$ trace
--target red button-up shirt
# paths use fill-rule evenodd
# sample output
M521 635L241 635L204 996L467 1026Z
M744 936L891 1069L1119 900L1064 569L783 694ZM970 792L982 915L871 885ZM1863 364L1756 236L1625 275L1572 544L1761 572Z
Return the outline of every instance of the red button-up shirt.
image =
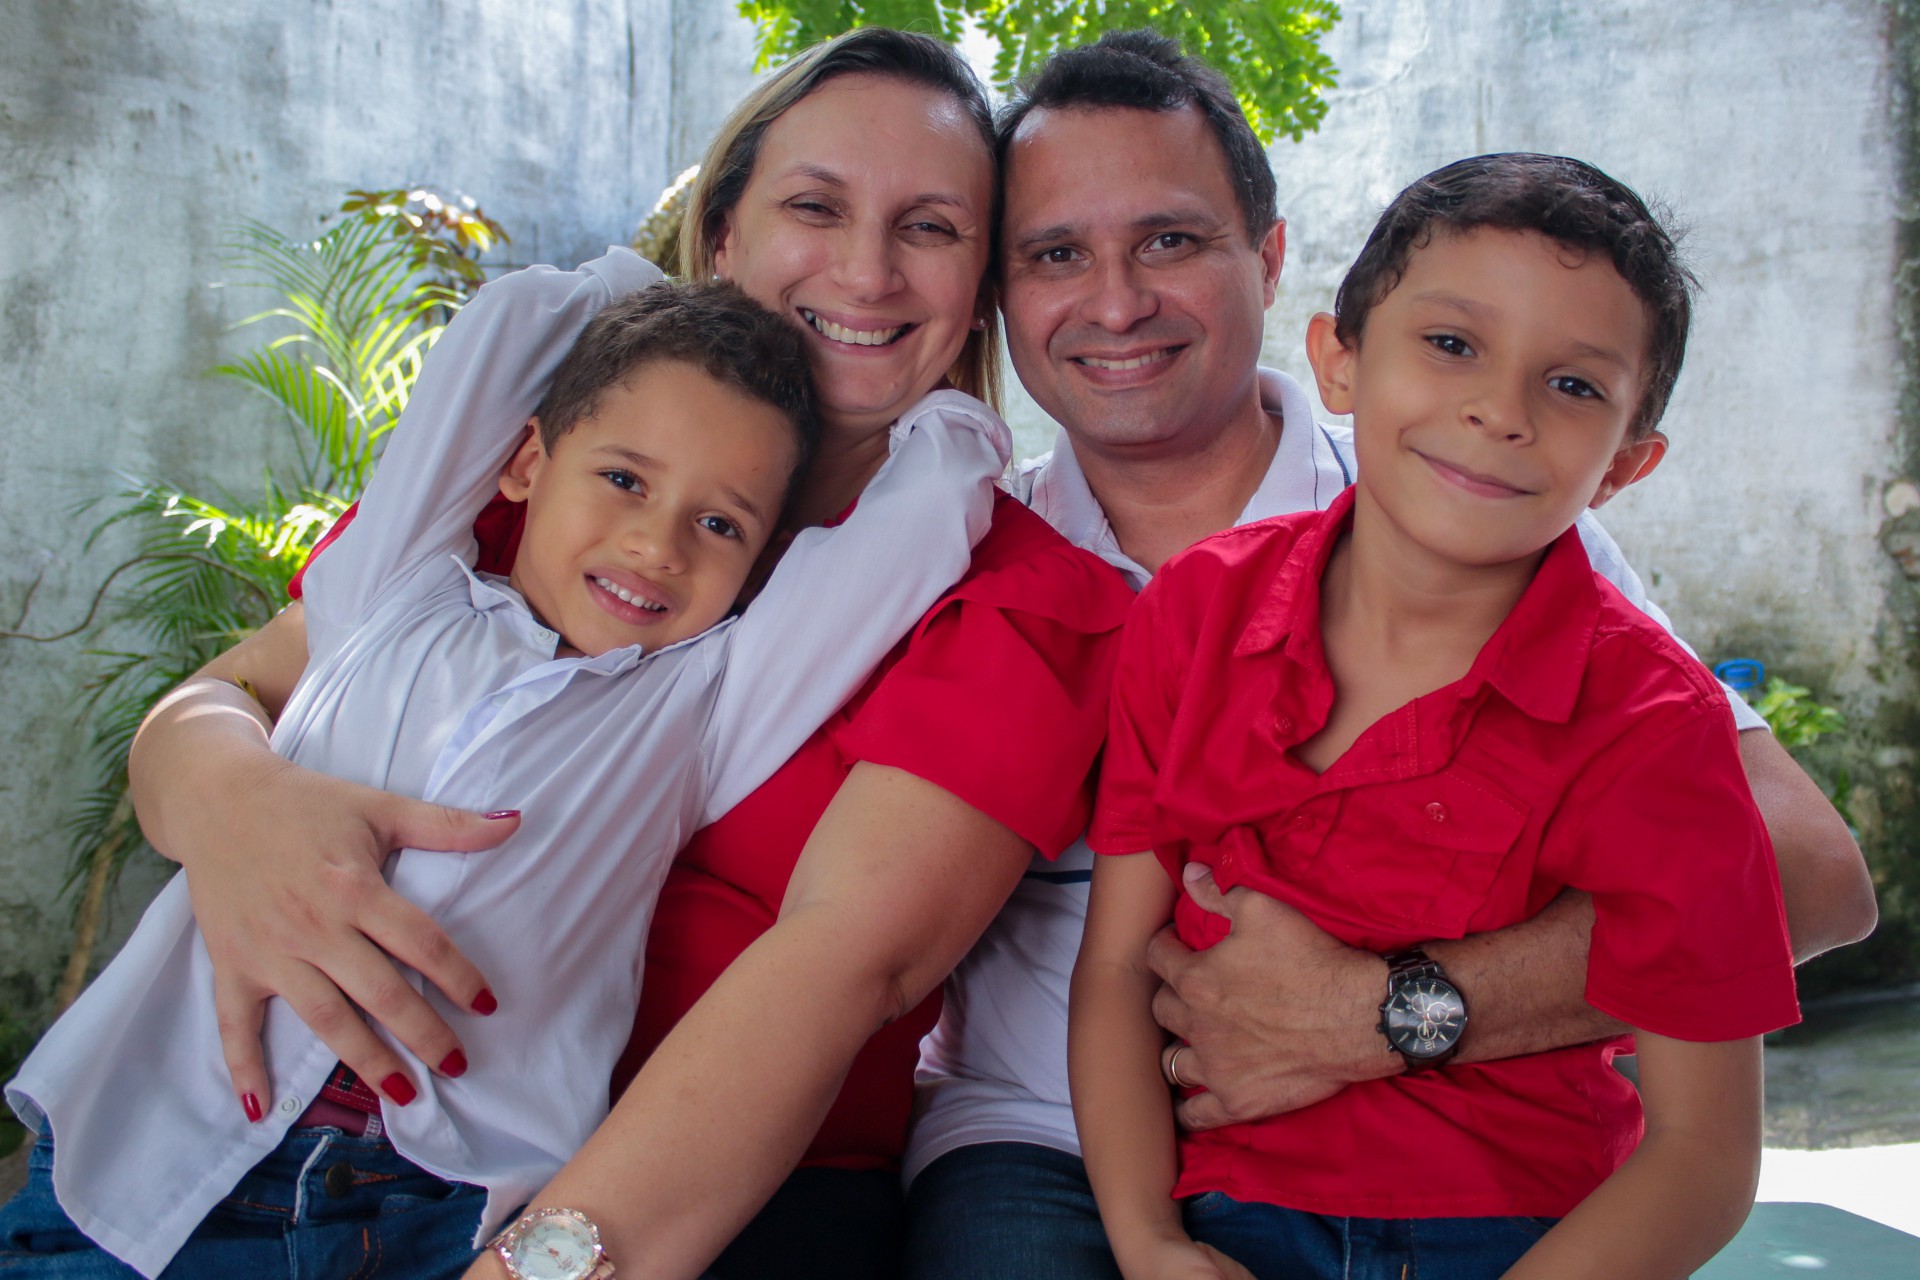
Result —
M1790 955L1772 851L1745 781L1725 697L1676 642L1593 574L1572 531L1553 544L1528 589L1461 680L1417 699L1373 724L1321 775L1289 754L1325 726L1335 695L1321 643L1320 575L1353 510L1351 490L1324 513L1285 517L1223 532L1168 564L1140 598L1126 630L1092 844L1102 854L1154 850L1175 878L1188 860L1209 864L1223 889L1244 884L1291 904L1344 943L1380 953L1524 921L1569 885L1593 894L1596 913L1586 995L1592 1004L1633 1026L1682 1040L1726 1040L1760 1034L1797 1020ZM1374 1217L1564 1215L1606 1178L1638 1143L1642 1123L1636 1093L1609 1065L1626 1039L1358 1084L1317 1105L1267 1120L1182 1136L1179 1196L1211 1190L1317 1213ZM1180 895L1174 921L1189 946L1212 946L1227 927Z

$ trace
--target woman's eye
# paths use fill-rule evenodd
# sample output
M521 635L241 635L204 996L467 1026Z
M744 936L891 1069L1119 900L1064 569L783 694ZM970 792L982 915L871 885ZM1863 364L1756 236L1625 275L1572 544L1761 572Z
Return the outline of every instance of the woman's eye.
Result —
M617 469L611 469L600 473L613 487L628 492L640 492L643 487L639 478L631 472Z
M1584 379L1571 375L1559 375L1549 380L1549 386L1565 395L1583 399L1604 399L1603 394L1598 387Z
M1467 357L1473 355L1473 349L1465 340L1449 332L1427 335L1426 341L1432 346L1450 356Z
M732 521L720 515L707 515L699 518L697 522L702 529L722 537L738 539L742 537L741 529Z
M806 198L800 198L788 202L788 208L803 218L812 221L822 221L829 220L836 216L837 210L831 205L823 201Z
M948 240L955 238L957 233L952 227L942 222L922 219L910 222L904 225L903 231L918 238Z

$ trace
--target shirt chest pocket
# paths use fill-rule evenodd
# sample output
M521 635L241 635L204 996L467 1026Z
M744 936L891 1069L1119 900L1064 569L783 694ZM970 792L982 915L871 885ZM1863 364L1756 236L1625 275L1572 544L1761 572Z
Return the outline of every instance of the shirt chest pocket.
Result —
M1414 939L1464 936L1473 917L1492 898L1503 868L1526 827L1530 811L1525 806L1483 778L1457 768L1444 773L1411 780L1358 788L1342 796L1338 820L1304 871L1327 903L1345 905L1357 925L1370 919L1388 928L1404 927Z

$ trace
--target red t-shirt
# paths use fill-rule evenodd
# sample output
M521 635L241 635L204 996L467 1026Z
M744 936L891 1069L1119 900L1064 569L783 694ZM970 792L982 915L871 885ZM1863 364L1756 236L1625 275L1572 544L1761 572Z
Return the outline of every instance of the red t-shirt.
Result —
M1073 546L1017 500L997 493L991 527L975 550L969 571L884 661L864 687L758 790L692 839L669 874L650 930L641 1005L632 1040L613 1076L616 1097L663 1038L739 954L774 923L790 877L811 830L854 765L863 760L904 770L944 788L1053 857L1080 836L1091 812L1090 772L1105 733L1108 695L1120 632L1134 594L1112 567ZM904 1147L919 1040L938 1018L939 993L884 1029L861 1051L803 1164L855 1168L894 1168ZM496 500L476 523L482 570L506 572L520 531L519 505Z
M1372 725L1321 775L1288 754L1325 725L1335 695L1321 643L1320 578L1330 551L1351 518L1352 490L1323 514L1284 517L1221 533L1169 563L1141 596L1125 633L1091 844L1099 853L1155 852L1176 879L1188 860L1211 866L1222 889L1244 884L1291 904L1344 943L1380 953L1527 920L1568 885L1592 893L1596 912L1586 994L1592 1005L1638 1028L1685 1040L1731 1040L1797 1021L1790 953L1772 852L1744 776L1724 693L1680 645L1593 574L1574 531L1554 543L1527 590L1461 681L1417 699ZM1318 1104L1271 1119L1181 1136L1179 1196L1212 1190L1311 1212L1378 1218L1566 1214L1607 1177L1639 1142L1638 1095L1609 1065L1628 1039L1357 1084ZM1175 927L1189 946L1213 946L1227 926L1179 896Z

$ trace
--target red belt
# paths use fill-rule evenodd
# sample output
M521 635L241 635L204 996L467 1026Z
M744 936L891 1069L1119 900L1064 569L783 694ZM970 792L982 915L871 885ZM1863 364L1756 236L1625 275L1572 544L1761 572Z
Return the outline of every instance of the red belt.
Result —
M339 1129L351 1136L380 1136L382 1131L380 1098L343 1063L338 1063L321 1090L320 1094L295 1122L296 1127L326 1127Z

